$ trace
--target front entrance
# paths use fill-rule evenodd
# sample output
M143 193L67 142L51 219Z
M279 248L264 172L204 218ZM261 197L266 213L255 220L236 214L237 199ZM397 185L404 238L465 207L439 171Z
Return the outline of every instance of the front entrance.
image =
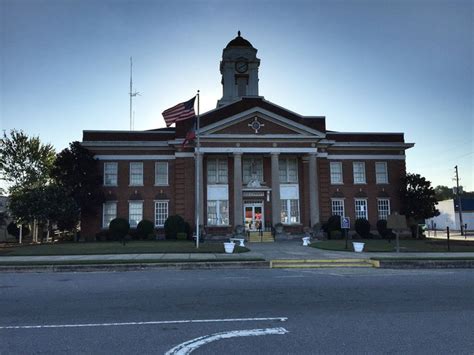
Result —
M264 230L264 216L263 201L257 201L249 202L251 201L244 203L244 223L246 231L259 231Z

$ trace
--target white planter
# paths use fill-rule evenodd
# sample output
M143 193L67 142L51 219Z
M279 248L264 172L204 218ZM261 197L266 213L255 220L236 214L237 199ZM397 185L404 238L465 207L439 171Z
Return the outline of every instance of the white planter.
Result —
M235 243L233 242L226 242L224 243L225 253L233 253L234 247L235 247Z
M355 252L362 252L364 248L365 243L359 242L352 242L353 246Z
M309 246L310 244L310 237L304 237L302 238L303 242L303 246Z

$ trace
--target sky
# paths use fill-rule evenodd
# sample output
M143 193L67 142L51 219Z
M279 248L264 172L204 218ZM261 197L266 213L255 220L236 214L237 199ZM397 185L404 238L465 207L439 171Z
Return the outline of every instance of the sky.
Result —
M352 132L405 132L405 142L416 143L407 153L407 172L422 174L435 185L454 186L454 165L459 166L460 184L468 191L474 190L474 124L473 103L474 1L384 0L239 1L65 0L0 0L0 126L2 130L20 129L32 136L39 136L43 142L52 144L58 152L76 140L82 140L82 130L129 130L129 57L133 57L134 90L141 93L134 100L134 130L143 130L164 127L162 111L201 92L201 112L214 109L222 94L219 67L223 49L238 31L257 48L260 60L259 91L265 99L303 115L325 115L327 130Z

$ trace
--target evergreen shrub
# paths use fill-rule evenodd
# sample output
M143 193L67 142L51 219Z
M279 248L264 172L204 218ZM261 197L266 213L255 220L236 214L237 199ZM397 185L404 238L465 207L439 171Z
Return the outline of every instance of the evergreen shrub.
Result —
M363 238L369 238L371 237L370 232L370 228L371 228L370 224L368 220L364 218L357 218L355 222L355 229L358 235Z

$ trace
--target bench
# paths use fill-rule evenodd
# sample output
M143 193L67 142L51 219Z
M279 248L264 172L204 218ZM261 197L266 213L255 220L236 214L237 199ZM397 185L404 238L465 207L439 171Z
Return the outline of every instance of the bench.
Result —
M239 246L244 247L245 247L245 244L244 243L245 239L243 238L230 238L228 239L232 242L238 242L240 243Z

